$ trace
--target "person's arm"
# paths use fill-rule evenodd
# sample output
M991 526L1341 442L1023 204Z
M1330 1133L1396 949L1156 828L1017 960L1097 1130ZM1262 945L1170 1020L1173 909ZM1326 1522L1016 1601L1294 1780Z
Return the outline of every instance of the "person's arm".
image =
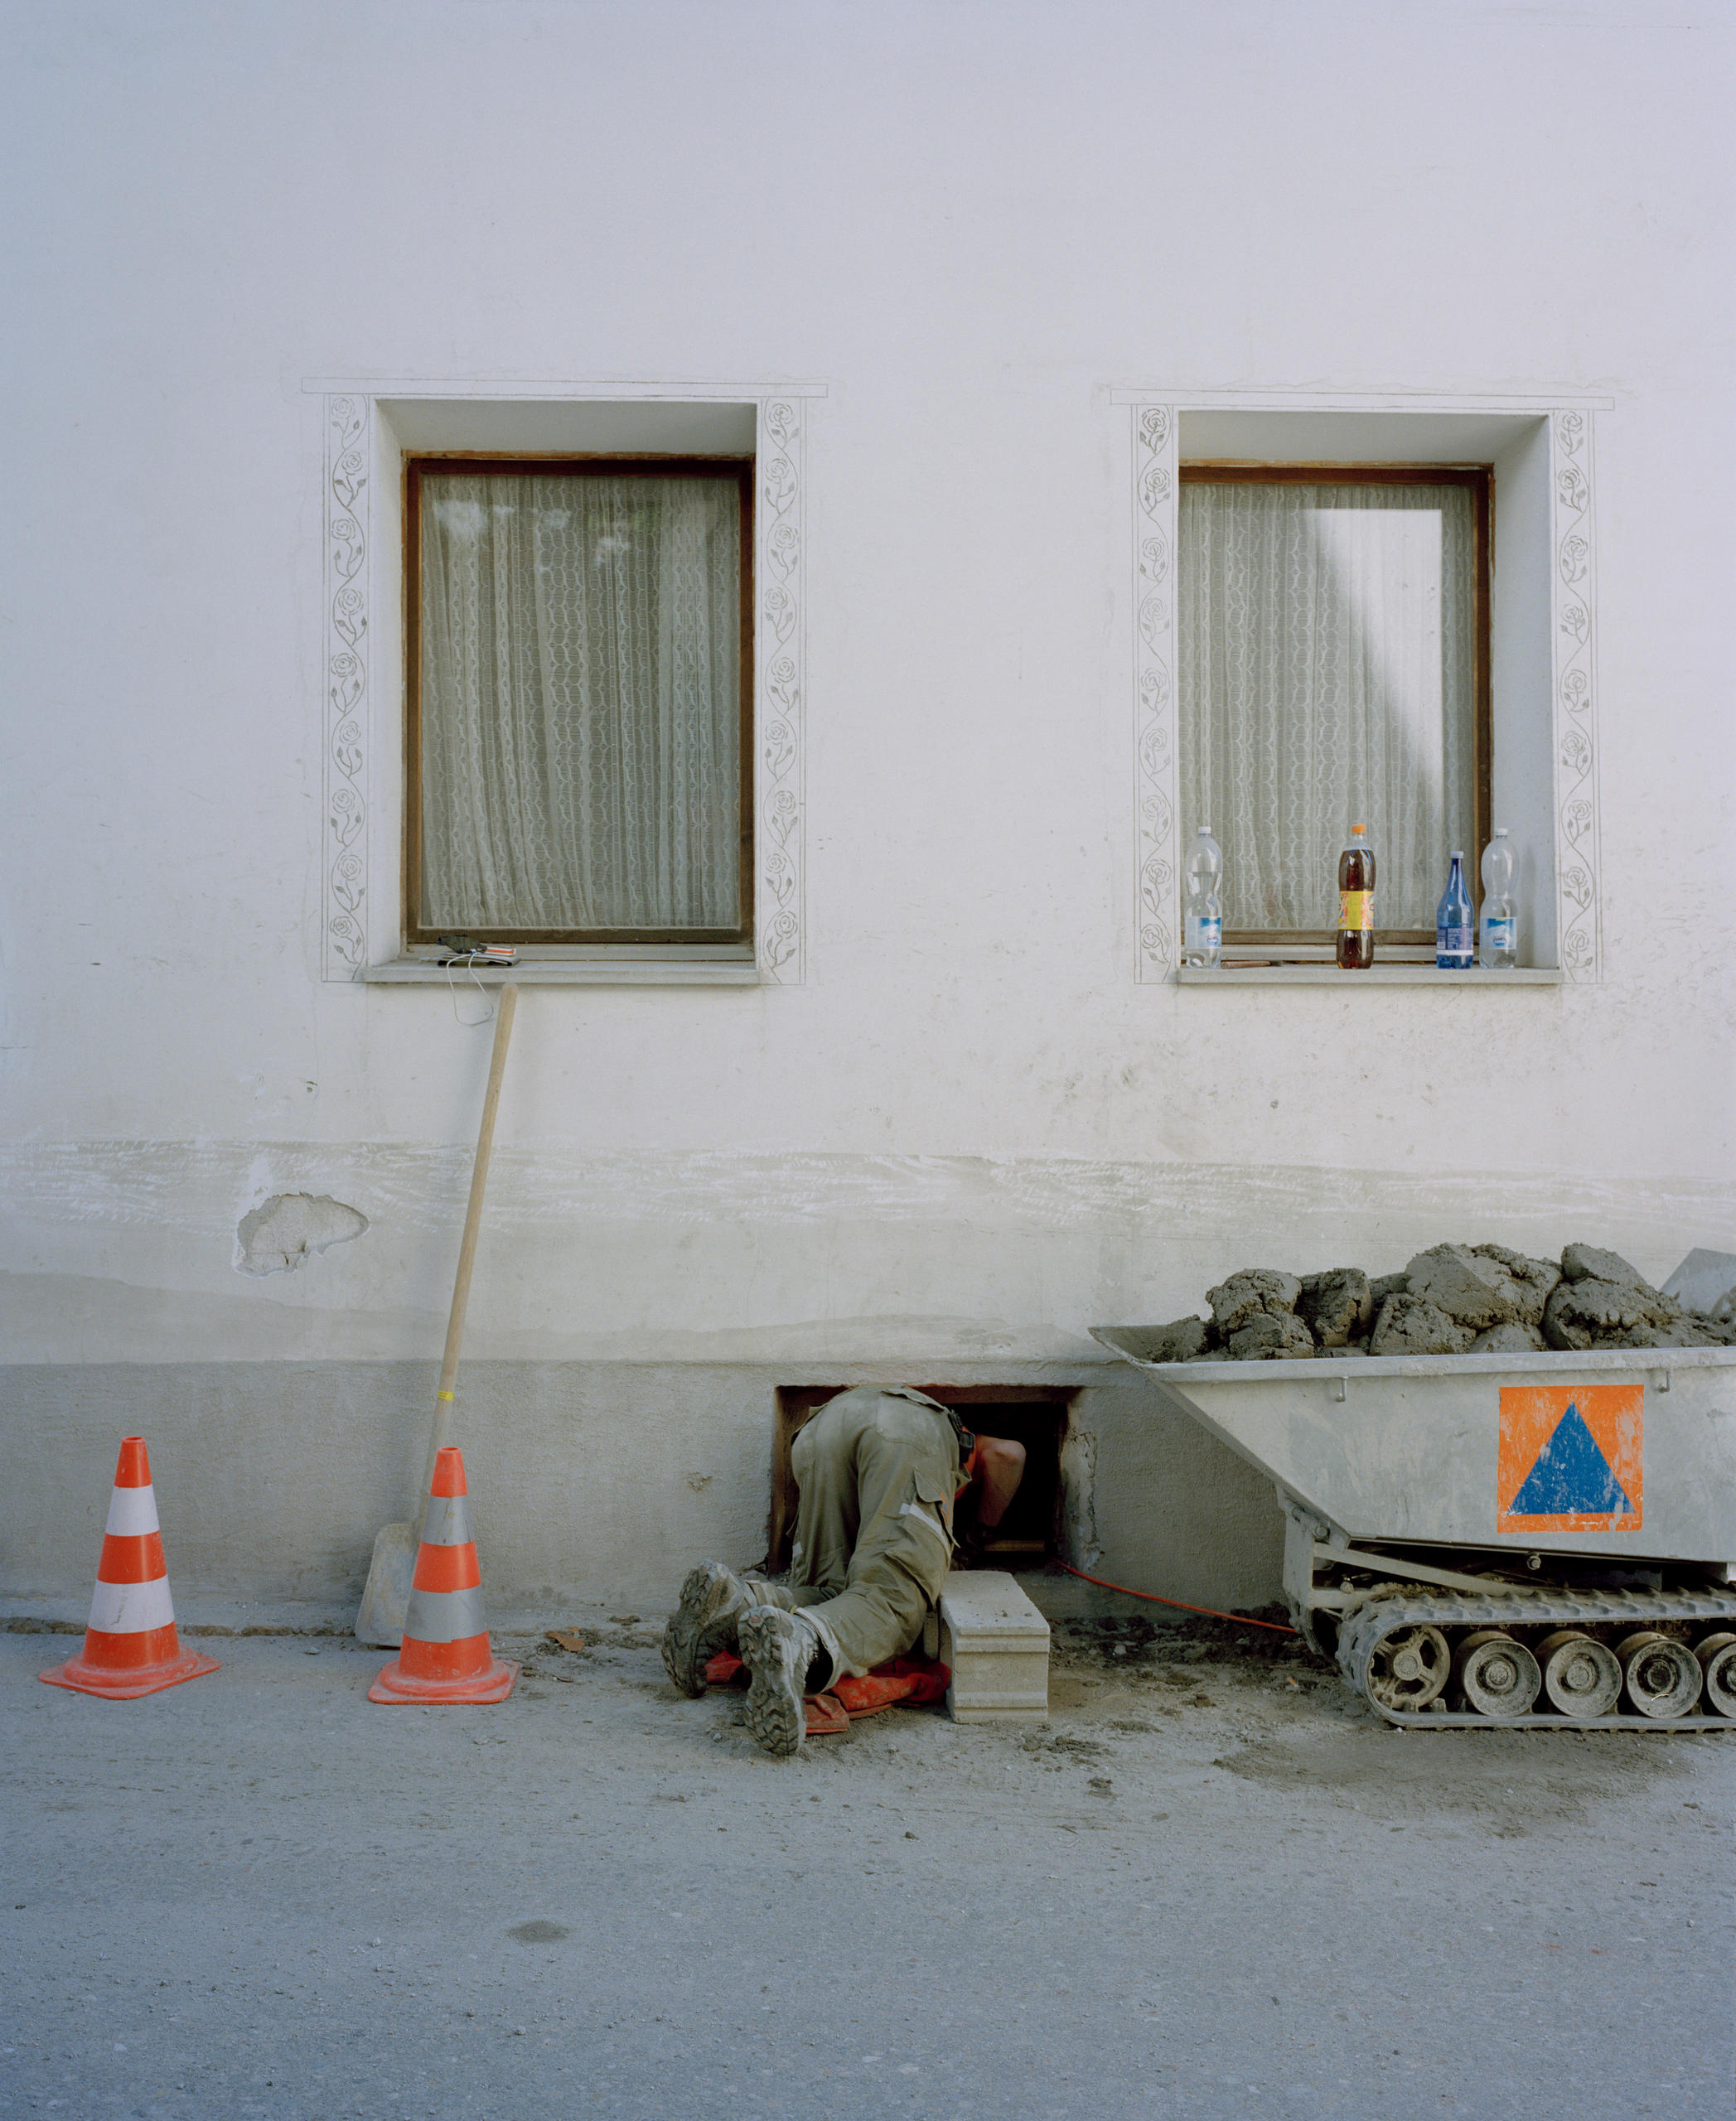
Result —
M986 1531L998 1526L1021 1485L1027 1455L1024 1446L1013 1440L979 1435L968 1466L971 1488L975 1490L976 1519L980 1527Z

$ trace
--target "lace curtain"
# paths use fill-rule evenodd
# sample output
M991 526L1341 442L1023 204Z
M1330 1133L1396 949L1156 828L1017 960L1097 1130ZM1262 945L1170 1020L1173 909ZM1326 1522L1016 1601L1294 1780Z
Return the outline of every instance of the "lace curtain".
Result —
M1366 823L1377 858L1376 920L1382 929L1432 929L1452 848L1463 848L1475 875L1473 523L1472 490L1459 485L1218 484L1185 481L1179 488L1178 671L1181 855L1183 863L1199 825L1208 824L1224 850L1224 930L1332 930L1337 920L1337 858L1352 823Z
M481 474L426 471L421 479L420 669L423 925L482 930L737 930L739 926L739 489L733 477Z

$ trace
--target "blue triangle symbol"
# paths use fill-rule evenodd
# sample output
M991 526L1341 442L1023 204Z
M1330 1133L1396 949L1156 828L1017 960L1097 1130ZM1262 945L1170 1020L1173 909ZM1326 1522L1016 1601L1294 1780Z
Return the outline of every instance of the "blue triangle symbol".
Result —
M1524 1516L1551 1516L1564 1515L1632 1515L1633 1507L1575 1404L1570 1403L1512 1501L1508 1515Z

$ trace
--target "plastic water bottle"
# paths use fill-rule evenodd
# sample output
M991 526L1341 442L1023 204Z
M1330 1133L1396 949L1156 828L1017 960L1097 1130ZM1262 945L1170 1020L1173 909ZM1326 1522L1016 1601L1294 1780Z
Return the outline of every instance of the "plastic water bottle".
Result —
M1475 925L1471 898L1464 880L1463 850L1452 852L1448 882L1437 908L1436 959L1437 969L1453 970L1472 969Z
M1480 961L1484 968L1511 969L1516 965L1516 917L1511 895L1514 860L1506 829L1499 827L1482 856L1481 870L1483 888Z
M1219 889L1223 864L1222 853L1208 826L1201 825L1186 866L1183 963L1188 965L1215 967L1221 962L1221 907Z

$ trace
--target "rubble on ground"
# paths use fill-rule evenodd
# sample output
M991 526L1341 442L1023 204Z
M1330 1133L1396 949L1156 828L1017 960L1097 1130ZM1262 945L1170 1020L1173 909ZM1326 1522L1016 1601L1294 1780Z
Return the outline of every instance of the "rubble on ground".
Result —
M1214 1679L1226 1679L1231 1664L1306 1666L1318 1661L1293 1630L1286 1607L1274 1602L1247 1617L1190 1615L1178 1610L1169 1613L1057 1616L1051 1620L1051 1669L1105 1673L1135 1681L1178 1678L1185 1667L1192 1683L1207 1675L1195 1668L1210 1660ZM1089 1744L1076 1738L1057 1740L1038 1732L1026 1743L1058 1744L1071 1751Z
M1240 1269L1206 1292L1210 1317L1189 1317L1140 1331L1139 1359L1153 1363L1497 1353L1736 1346L1736 1318L1695 1312L1649 1285L1631 1264L1610 1250L1577 1242L1566 1245L1557 1264L1494 1244L1442 1244L1415 1254L1402 1272L1372 1278L1361 1268L1342 1267L1302 1276L1264 1267Z

